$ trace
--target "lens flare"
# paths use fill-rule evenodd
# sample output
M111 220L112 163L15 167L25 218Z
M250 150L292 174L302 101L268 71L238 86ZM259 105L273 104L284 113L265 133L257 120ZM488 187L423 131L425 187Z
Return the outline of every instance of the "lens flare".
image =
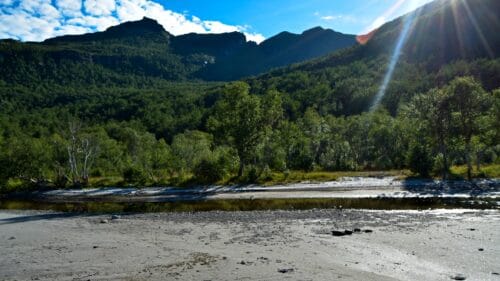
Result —
M468 17L479 37L483 46L488 53L488 54L491 58L495 57L493 52L484 34L480 28L480 27L475 17L472 13L468 4L467 1L460 1L462 2Z
M390 16L394 14L406 0L398 0L388 9L380 16L375 19L364 31L361 35L356 36L356 39L358 43L363 45L367 43L373 36L376 32L380 26L384 24Z
M380 87L370 108L370 112L371 111L375 110L380 103L386 92L388 85L392 78L396 65L399 60L400 55L405 42L408 37L411 26L415 17L415 13L411 13L402 20L404 20L404 24L391 57L391 59L387 71L385 75L382 83Z

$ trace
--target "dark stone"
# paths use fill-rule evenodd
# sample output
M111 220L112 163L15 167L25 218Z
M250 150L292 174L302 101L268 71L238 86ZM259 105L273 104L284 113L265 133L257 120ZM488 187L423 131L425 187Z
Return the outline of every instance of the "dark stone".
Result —
M346 230L343 232L347 235L352 235L353 233L353 231L347 230Z
M500 273L496 272L492 272L491 274L494 275L498 275L496 276L500 275Z
M478 251L484 251L484 249L483 248L479 248Z
M93 250L94 249L98 248L98 246L93 246Z
M452 281L453 280L466 280L466 279L465 275L461 274L457 274L453 276L451 276Z
M9 240L13 240L17 238L13 236L9 238Z
M467 230L471 231L475 231L477 229L473 228L470 228Z
M332 230L332 235L335 236L342 236L346 235L344 231L338 231L334 230L333 232Z
M373 231L374 230L366 229L362 232L367 233L372 233Z
M357 233L361 232L361 229L359 228L354 228L353 232Z
M293 268L290 268L286 269L278 269L278 272L283 273L290 273L294 272L294 269Z

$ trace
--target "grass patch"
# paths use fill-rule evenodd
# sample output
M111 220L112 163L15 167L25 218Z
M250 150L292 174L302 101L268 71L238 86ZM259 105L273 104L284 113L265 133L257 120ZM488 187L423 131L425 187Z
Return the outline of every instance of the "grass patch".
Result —
M401 179L404 179L410 175L410 172L406 170L390 170L386 171L338 171L334 172L322 171L314 171L310 172L298 171L282 172L284 173L273 172L266 176L260 177L256 182L263 185L270 185L285 184L303 182L316 182L335 181L343 177L373 177L394 176Z
M490 164L481 166L479 170L477 170L475 166L473 166L472 175L473 178L500 178L500 164ZM461 165L457 166L453 166L449 169L452 175L455 179L466 179L467 177L467 166L465 165Z

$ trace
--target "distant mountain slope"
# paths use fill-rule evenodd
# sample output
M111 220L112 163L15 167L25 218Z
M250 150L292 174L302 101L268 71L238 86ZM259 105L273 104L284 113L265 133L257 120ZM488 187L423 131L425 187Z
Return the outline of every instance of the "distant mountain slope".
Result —
M403 60L415 63L425 62L429 67L438 68L444 64L460 59L497 58L500 54L500 16L500 1L494 0L436 0L410 13L385 24L370 34L367 43L354 48L311 63L306 63L297 68L319 68L351 62L355 60L384 55L391 55L404 25L405 19L413 17L408 36L402 50Z
M500 16L500 0L436 0L411 13L385 24L378 29L364 36L359 36L358 40L364 43L334 53L325 57L271 71L255 79L248 80L251 84L254 92L259 93L273 88L286 93L294 103L289 105L290 112L304 112L306 108L313 107L325 114L346 115L357 114L367 110L371 107L386 73L405 22L410 21L406 42L402 43L401 53L393 75L383 97L382 103L393 114L414 95L442 85L457 76L470 75L479 80L488 91L500 87Z
M146 18L140 21L128 22L109 28L105 31L81 35L71 35L52 38L40 43L29 42L23 43L12 40L0 40L0 79L9 82L24 84L34 82L50 82L65 83L69 82L90 83L121 83L127 80L126 76L161 78L175 81L198 80L235 80L246 76L259 74L273 68L318 57L342 48L356 44L355 37L320 28L314 28L299 35L288 33L288 38L277 36L258 45L253 42L247 42L244 34L236 32L221 34L190 34L175 36L168 33L154 20Z

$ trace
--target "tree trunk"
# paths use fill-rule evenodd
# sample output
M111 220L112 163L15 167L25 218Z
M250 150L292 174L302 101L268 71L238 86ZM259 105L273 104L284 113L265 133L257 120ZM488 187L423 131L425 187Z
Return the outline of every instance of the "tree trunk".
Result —
M244 168L244 164L240 159L240 163L238 173L238 178L241 178L243 175Z
M480 168L482 156L482 151L478 151L480 152L477 152L476 159L476 169L478 173L480 172Z
M465 150L466 155L467 169L467 177L469 181L472 179L472 166L470 154L471 149L470 140L469 138L468 140L466 140Z
M448 173L449 169L448 164L448 159L446 146L444 143L444 141L441 141L441 152L443 156L443 165L442 176L442 180L447 180L448 178Z

